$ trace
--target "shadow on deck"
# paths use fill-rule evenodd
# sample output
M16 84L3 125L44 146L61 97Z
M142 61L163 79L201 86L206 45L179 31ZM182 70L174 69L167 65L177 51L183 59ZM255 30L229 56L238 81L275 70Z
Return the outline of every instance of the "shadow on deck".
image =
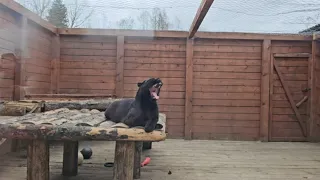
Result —
M305 179L320 180L320 143L280 142L272 142L266 143L238 141L204 141L196 140L190 141L170 139L163 142L153 143L153 149L143 152L142 161L146 155L151 157L151 161L149 165L141 169L141 180L210 180L214 179L221 180L245 180L288 179L292 180ZM83 180L87 179L94 180L103 179L107 180L112 179L112 168L103 167L105 162L113 162L114 150L115 142L95 142L80 142L80 149L85 146L90 146L93 150L93 155L91 159L87 160L79 167L79 175L71 178L61 177L62 167L62 146L55 143L50 146L50 180ZM10 153L0 157L0 180L19 180L26 179L26 152L23 151L15 153ZM173 174L167 174L170 170Z

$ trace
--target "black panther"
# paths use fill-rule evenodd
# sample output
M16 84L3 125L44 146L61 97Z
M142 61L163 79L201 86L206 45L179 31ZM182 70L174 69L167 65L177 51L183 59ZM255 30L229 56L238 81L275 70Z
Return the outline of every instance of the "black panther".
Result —
M112 121L116 123L122 122L130 127L140 126L144 127L145 132L152 132L156 127L158 120L159 116L159 112L157 102L159 98L161 88L163 84L159 78L151 78L142 82L138 82L137 85L139 88L136 94L135 98L129 98L116 101L110 104L108 108L106 109L105 114L106 119Z

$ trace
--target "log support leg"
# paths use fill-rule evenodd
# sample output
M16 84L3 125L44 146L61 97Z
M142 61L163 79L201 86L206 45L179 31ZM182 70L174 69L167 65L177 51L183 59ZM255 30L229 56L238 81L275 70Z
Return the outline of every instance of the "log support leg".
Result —
M27 161L27 180L49 180L49 144L47 141L39 140L33 140L29 143L27 153L28 154Z
M133 173L134 167L135 145L135 142L133 141L116 141L115 155L114 164L113 180L133 180L133 179L134 171Z
M63 166L62 175L65 176L76 176L78 172L78 145L79 145L78 141L66 141L65 143L64 141L63 159Z
M152 149L152 142L143 142L143 150Z
M143 143L141 142L135 142L135 147L134 162L134 171L133 178L135 179L139 179L141 174L140 175L141 160L141 156Z

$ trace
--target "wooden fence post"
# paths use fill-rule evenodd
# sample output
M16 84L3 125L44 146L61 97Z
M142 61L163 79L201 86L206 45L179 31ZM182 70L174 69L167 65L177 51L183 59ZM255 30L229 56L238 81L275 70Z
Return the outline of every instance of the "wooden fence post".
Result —
M263 40L262 51L262 55L261 82L261 92L260 90L261 96L261 100L260 121L260 140L263 141L268 141L269 133L269 109L270 101L269 97L270 87L270 71L274 69L271 69L271 40L265 39L266 40Z
M17 48L15 49L15 53L17 56L17 60L15 61L14 84L14 100L20 100L24 99L26 92L25 94L26 81L25 66L26 58L30 57L28 50L28 41L27 43L28 37L28 20L24 15L20 16L20 24L19 22L20 33L19 37L16 41Z
M123 98L124 96L124 77L123 73L124 69L124 36L117 36L117 51L116 68L116 91L115 93L117 98Z
M60 73L60 38L59 34L54 34L52 38L52 44L51 42L52 52L51 69L51 89L50 87L51 94L59 94Z
M319 65L320 61L319 54L318 54L320 46L319 47L320 42L316 37L315 34L312 43L312 56L310 60L309 58L309 65L310 75L309 79L310 85L309 83L309 88L311 88L310 98L309 105L309 116L310 114L309 121L309 129L308 140L311 141L319 141L320 139L319 135L320 133L318 132L320 128L319 128L317 120L319 117L317 114L317 107L319 104L319 91L317 87L319 83L319 78L315 77L319 75L320 75L319 70L320 72Z
M187 39L186 46L186 75L185 98L185 126L184 135L185 139L189 140L192 139L192 109L193 83L193 46L194 40L192 39Z

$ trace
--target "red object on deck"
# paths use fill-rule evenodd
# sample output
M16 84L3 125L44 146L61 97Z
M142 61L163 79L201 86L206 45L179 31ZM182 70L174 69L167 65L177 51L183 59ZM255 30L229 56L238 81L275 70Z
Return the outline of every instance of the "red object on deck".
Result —
M141 163L141 167L145 166L150 163L151 159L150 157L146 157L146 159Z

